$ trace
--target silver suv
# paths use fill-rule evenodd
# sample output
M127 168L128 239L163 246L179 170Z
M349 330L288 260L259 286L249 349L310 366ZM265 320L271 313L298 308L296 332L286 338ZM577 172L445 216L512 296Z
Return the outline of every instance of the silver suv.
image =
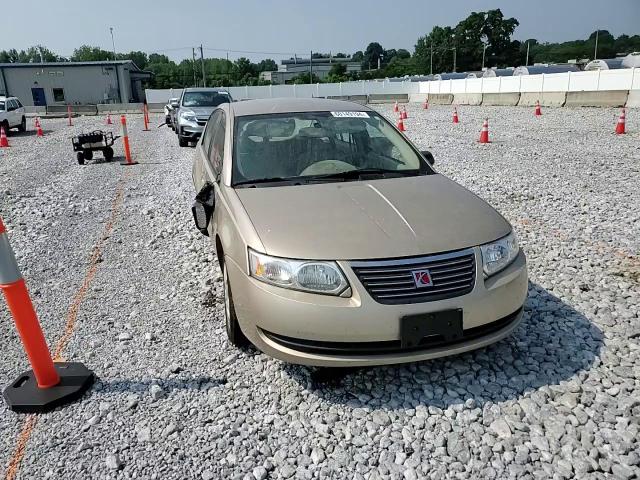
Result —
M175 115L175 130L178 136L179 144L182 148L188 146L189 142L195 142L199 139L210 116L214 109L223 104L232 102L232 98L227 90L216 88L187 88L183 90Z
M17 97L10 97L0 96L0 126L4 127L6 133L9 134L9 129L17 127L20 132L24 132L26 129L25 109Z

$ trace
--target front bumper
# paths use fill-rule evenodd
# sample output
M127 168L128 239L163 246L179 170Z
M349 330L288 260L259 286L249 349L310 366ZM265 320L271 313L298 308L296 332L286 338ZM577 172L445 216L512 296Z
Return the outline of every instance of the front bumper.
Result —
M205 127L204 125L200 125L196 122L188 122L183 120L179 120L178 126L180 135L185 138L196 140L200 138Z
M483 279L480 250L475 248L476 273L475 286L471 292L458 297L424 303L385 305L377 302L367 293L347 262L339 262L352 288L352 297L344 298L298 292L264 284L247 275L246 268L226 258L237 317L243 331L253 344L269 355L290 363L321 366L362 366L411 362L460 353L489 345L509 335L521 322L528 284L525 254L521 252L509 267L487 280ZM452 343L424 342L418 347L403 349L399 347L400 317L452 309L463 309L464 338Z

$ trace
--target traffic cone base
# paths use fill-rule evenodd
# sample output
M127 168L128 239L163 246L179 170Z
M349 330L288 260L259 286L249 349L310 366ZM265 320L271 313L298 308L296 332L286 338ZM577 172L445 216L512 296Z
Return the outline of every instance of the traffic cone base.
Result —
M94 383L95 379L94 374L82 363L72 363L61 362L53 364L60 377L60 381L57 385L47 388L39 388L33 372L29 370L21 375L4 390L3 395L10 410L21 413L41 413L49 411L59 406L75 401L84 395Z
M406 131L402 117L400 117L400 118L397 125L398 130L402 132Z

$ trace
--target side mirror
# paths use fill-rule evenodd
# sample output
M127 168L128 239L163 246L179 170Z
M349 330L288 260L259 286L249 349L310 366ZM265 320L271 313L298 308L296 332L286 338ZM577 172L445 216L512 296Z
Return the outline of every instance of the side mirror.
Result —
M208 230L208 226L215 208L215 193L213 185L207 182L197 195L192 206L192 212L196 226L201 233L206 236L209 236Z
M179 107L179 102L172 102L171 101L170 106L175 109Z
M421 151L421 153L427 162L432 166L435 164L435 160L432 153L429 151L428 151L424 150L426 151Z

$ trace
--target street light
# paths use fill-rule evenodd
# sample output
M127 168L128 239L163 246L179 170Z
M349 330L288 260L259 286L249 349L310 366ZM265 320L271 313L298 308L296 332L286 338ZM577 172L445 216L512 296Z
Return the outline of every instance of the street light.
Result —
M482 62L482 66L481 70L484 71L485 65L485 56L486 50L488 46L489 45L483 42L483 47Z
M114 62L116 59L116 52L114 38L113 31L113 27L110 27L110 31L112 40L112 46L113 50Z

